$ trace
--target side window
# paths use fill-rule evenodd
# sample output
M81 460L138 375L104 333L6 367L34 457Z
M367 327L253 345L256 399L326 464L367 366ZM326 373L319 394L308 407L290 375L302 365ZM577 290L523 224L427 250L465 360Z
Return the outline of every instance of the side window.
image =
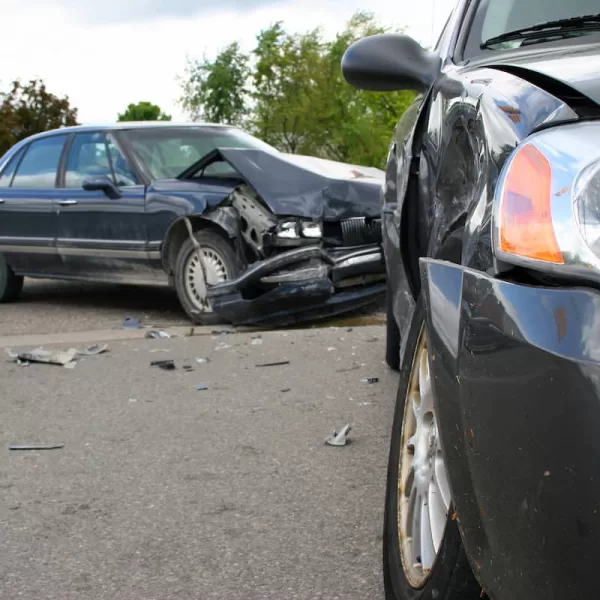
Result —
M16 153L10 160L0 175L0 188L5 187L9 187L16 169L21 157L23 156L25 149L23 148Z
M73 140L67 164L65 175L65 186L68 188L82 188L84 178L98 176L107 176L113 179L113 175L109 160L104 134L100 133L82 133L76 135Z
M55 188L56 177L61 156L67 136L65 135L56 135L32 142L29 146L17 170L10 187L19 188Z
M130 167L126 158L120 150L110 135L107 135L107 145L115 177L116 185L121 186L130 186L137 185L140 183L134 172Z

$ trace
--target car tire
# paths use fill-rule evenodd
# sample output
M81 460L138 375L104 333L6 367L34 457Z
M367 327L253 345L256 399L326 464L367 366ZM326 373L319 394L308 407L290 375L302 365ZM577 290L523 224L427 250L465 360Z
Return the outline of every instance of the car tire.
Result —
M176 291L183 309L194 324L215 325L223 322L223 319L213 312L207 304L204 310L200 305L200 298L202 294L198 280L194 278L194 269L200 269L195 246L189 238L182 245L176 258L174 279ZM213 285L236 277L239 270L234 247L224 236L213 230L201 230L194 233L195 238L201 247L205 262L208 283Z
M0 255L0 303L8 303L16 300L20 294L23 287L24 278L15 274L2 255Z
M395 319L393 308L393 295L388 287L386 302L386 362L391 369L395 371L399 371L401 338L399 328Z
M446 500L424 504L426 515L434 515L434 505L442 509L435 512L437 519L431 518L428 532L437 531L438 547L435 553L435 535L431 534L429 551L422 542L423 535L398 526L400 519L414 524L410 514L413 492L419 504L419 483L423 481L421 464L436 464L441 452L436 433L435 408L431 414L434 424L418 430L416 413L413 409L416 399L407 406L408 395L417 393L417 398L423 398L421 386L415 393L415 381L426 382L427 378L415 379L425 371L429 374L423 301L419 299L406 337L406 351L402 361L390 448L385 505L383 547L383 559L384 581L387 600L478 600L482 591L471 570L462 542L457 523L454 519L449 486L445 477L445 486L438 484L439 495L433 497ZM423 383L424 388L432 391L426 393L427 400L418 400L419 412L425 412L433 402L433 389ZM425 433L426 445L419 444L419 430ZM429 555L428 565L432 568L425 569L425 560L419 556ZM426 449L421 451L414 450L411 459L410 442L414 443L413 448ZM400 488L404 490L404 500L400 501ZM412 459L412 469L403 470ZM400 549L400 539L404 539L403 550ZM406 474L412 472L412 482ZM443 481L444 477L436 477L436 481ZM423 463L418 456L426 458ZM430 473L439 472L431 468Z

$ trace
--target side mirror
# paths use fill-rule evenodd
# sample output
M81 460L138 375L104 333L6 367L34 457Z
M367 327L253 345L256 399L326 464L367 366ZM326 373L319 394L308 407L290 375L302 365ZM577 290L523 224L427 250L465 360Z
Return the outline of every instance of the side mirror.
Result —
M117 199L121 197L121 194L118 187L114 183L108 176L95 176L91 177L85 178L83 182L83 189L87 191L103 191L110 199Z
M424 49L411 37L401 34L381 34L366 37L354 43L346 50L341 63L343 75L347 82L356 88L371 91L391 91L410 90L420 92L427 92L441 72L441 59L435 54Z

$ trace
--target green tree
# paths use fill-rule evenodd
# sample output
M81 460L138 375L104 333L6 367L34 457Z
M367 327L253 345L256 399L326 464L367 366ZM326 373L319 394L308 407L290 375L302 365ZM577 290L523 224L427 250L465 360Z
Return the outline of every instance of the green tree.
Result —
M118 121L122 122L133 121L171 121L171 116L163 113L159 106L147 101L143 101L136 103L130 103L124 113L118 115Z
M9 91L5 93L0 93L0 156L4 154L12 145L31 135L52 129L77 124L77 109L71 107L68 97L59 97L49 92L42 80L38 79L23 83L18 80L13 82Z
M319 28L302 35L291 35L285 32L280 21L258 35L256 47L253 52L255 63L253 74L253 94L254 107L251 125L254 133L262 139L287 152L294 153L314 153L319 151L314 146L314 118L320 109L316 101L319 96L319 87L322 83L320 73L324 46L321 40L321 32Z
M248 56L242 52L238 42L233 42L224 48L217 56L213 62L208 59L189 61L186 70L180 102L182 106L194 120L203 120L213 123L222 123L236 125L242 125L245 121L249 100L247 84L250 73Z

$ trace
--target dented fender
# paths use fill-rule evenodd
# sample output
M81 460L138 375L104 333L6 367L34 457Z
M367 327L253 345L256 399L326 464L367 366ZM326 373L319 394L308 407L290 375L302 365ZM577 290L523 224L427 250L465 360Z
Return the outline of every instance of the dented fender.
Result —
M455 514L475 572L485 583L489 598L543 598L549 600L600 597L600 579L591 576L590 566L595 560L600 532L600 479L598 475L600 451L600 347L596 337L600 327L600 292L594 289L543 287L501 281L479 271L443 261L421 258L422 289L424 296L432 378L439 418L438 429L446 458Z

